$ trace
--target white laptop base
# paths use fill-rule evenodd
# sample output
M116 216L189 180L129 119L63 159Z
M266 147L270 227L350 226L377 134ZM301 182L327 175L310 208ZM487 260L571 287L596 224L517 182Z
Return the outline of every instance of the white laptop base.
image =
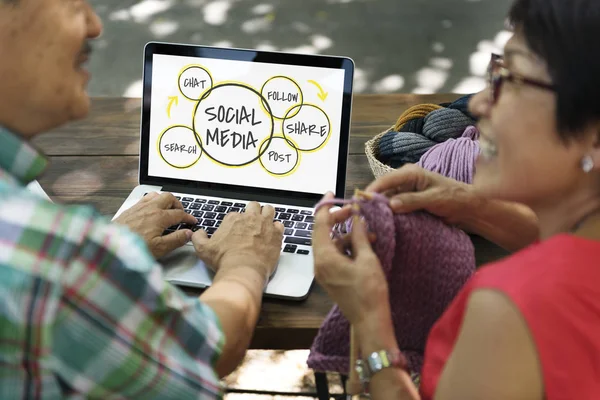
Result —
M311 245L296 244L288 247L305 254L291 253L283 251L286 247L286 243L282 243L282 250L276 272L270 280L264 292L266 297L281 298L295 300L302 300L307 297L314 279L313 257ZM211 285L214 274L203 262L199 260L192 245L187 245L158 260L163 266L166 279L174 284L191 287L205 288ZM158 192L162 190L160 186L138 185L130 194L113 218L118 217L121 213L135 204L148 192ZM210 200L228 201L238 203L248 203L244 200L190 195L189 197L199 197ZM271 204L276 207L292 208L313 213L313 209L304 207L275 204ZM173 193L178 196L189 196L186 194L181 194Z

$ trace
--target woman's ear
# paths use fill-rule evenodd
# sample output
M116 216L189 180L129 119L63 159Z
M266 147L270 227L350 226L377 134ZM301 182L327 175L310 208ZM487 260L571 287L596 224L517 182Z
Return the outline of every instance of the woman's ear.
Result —
M593 125L586 144L587 149L586 153L582 159L581 163L582 169L586 172L596 171L600 171L600 121Z

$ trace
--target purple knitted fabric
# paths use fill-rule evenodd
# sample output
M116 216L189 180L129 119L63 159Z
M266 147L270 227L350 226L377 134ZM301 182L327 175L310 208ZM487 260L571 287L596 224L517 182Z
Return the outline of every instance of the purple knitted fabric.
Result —
M427 213L419 212L403 215L394 215L385 196L376 195L372 200L354 199L360 206L360 214L365 220L370 231L375 232L377 239L373 246L375 252L378 256L388 282L393 323L398 345L407 359L413 372L420 373L426 341L429 331L458 292L475 271L474 249L470 238L461 230L447 225L437 218ZM349 369L350 326L338 307L334 306L327 316L312 345L307 363L309 367L317 371L347 373ZM473 164L479 149L474 141L476 134L470 126L461 139L437 145L426 153L420 163L424 168L437 171L455 179L470 183L472 179Z

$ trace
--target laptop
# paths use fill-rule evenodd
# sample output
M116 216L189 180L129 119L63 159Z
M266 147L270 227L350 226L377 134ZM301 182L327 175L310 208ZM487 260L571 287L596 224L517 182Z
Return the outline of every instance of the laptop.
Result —
M141 122L139 182L117 212L114 219L150 192L170 192L179 198L186 210L197 218L196 226L172 226L164 234L183 228L205 229L210 237L228 212L243 212L248 201L275 206L275 218L284 224L285 232L277 269L263 292L266 297L301 300L307 297L314 279L311 239L314 207L327 191L333 191L337 197L344 197L348 150L354 65L350 58L332 56L292 54L288 53L152 42L144 48L143 82L144 86ZM178 285L202 288L210 286L214 275L211 269L198 259L191 243L160 259L167 280Z

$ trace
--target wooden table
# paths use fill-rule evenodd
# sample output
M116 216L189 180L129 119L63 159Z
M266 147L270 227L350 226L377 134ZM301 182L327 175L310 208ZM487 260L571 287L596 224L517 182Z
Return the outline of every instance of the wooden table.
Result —
M86 120L71 124L39 137L34 142L51 158L51 165L39 182L54 201L66 203L88 203L94 205L102 214L112 217L137 182L139 146L140 100L119 98L94 98L92 102L92 112ZM390 127L404 110L413 105L423 103L441 103L454 100L458 95L356 95L354 99L349 153L346 197L351 196L355 187L364 188L373 178L364 151L364 143L377 134ZM308 349L332 303L322 288L315 284L308 298L302 302L265 300L256 332L251 348L276 349ZM478 265L505 256L505 252L481 238L473 237Z

